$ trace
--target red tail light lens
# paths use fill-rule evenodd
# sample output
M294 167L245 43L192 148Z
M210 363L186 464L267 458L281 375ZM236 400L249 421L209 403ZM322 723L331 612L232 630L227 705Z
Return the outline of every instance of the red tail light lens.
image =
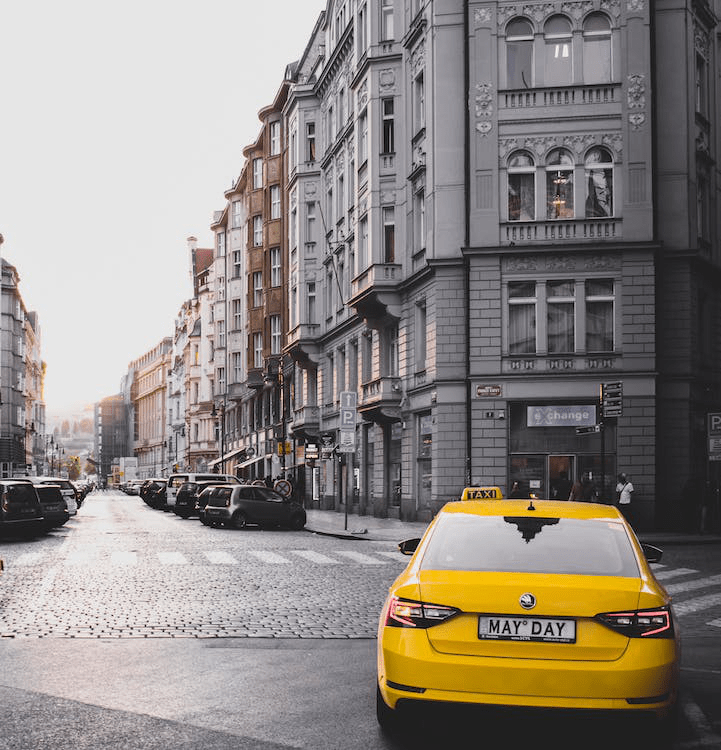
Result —
M460 612L457 608L402 599L396 596L392 596L389 602L385 622L385 626L411 628L428 628L447 620Z
M597 620L614 630L629 637L656 638L671 638L674 634L673 620L670 607L660 607L662 608L624 612L603 613L596 616Z

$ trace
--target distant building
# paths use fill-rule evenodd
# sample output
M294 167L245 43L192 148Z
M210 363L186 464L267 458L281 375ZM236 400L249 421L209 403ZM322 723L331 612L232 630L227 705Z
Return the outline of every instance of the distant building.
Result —
M95 405L94 414L95 431L94 456L98 476L102 480L106 480L112 476L112 465L117 462L120 457L128 456L130 452L128 436L128 409L121 393L103 399Z

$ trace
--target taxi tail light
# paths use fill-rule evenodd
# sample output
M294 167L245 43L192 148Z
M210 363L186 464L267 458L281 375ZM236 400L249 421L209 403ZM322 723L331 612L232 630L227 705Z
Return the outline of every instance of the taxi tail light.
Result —
M642 610L619 612L603 613L596 616L597 620L614 630L629 637L650 638L672 638L674 634L673 618L670 607L665 606L659 608Z
M460 610L453 607L426 603L410 600L402 599L396 596L392 596L389 602L385 620L385 625L390 627L417 628L425 629L441 623L458 614Z

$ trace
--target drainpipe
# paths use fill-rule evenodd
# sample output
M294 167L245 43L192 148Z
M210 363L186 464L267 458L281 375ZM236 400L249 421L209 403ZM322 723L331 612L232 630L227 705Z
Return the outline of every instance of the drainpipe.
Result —
M472 420L471 416L472 400L470 370L470 260L467 252L470 242L470 101L469 6L468 0L463 1L463 44L464 86L464 204L465 224L463 258L465 315L465 346L466 368L465 378L466 394L466 486L470 486L472 482Z

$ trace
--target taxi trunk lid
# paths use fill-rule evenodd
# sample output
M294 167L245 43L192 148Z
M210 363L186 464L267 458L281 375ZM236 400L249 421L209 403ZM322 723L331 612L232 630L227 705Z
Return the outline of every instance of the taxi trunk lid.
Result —
M628 638L613 631L594 619L598 613L636 609L642 582L637 578L603 576L455 571L421 571L419 581L421 597L424 602L454 607L462 611L458 615L426 631L433 648L442 653L496 657L531 658L600 661L618 659L627 647ZM526 609L520 604L523 596L526 605L534 601L532 608Z

